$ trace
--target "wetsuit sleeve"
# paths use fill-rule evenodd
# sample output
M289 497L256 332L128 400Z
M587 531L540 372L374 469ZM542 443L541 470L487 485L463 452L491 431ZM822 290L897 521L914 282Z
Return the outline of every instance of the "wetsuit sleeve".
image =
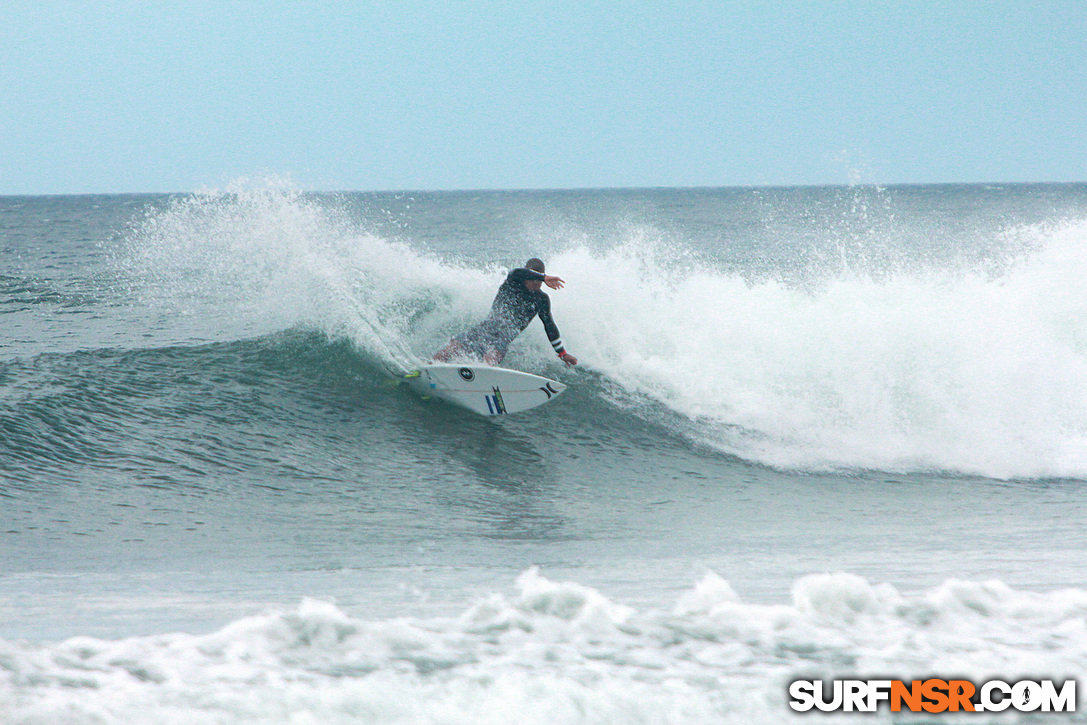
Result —
M537 313L544 326L547 336L557 354L562 355L565 351L558 328L552 317L549 296L543 293L539 293L537 300Z

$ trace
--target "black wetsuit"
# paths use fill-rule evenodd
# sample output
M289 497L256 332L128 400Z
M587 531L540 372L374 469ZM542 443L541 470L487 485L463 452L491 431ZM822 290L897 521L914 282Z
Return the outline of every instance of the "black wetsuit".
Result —
M559 332L551 314L549 295L539 290L529 290L524 283L530 280L544 281L545 275L525 268L519 268L511 271L499 289L487 318L477 325L454 338L467 352L482 359L491 351L497 351L499 361L505 356L508 346L526 327L538 315L544 326L547 336L556 352L561 355L564 351Z

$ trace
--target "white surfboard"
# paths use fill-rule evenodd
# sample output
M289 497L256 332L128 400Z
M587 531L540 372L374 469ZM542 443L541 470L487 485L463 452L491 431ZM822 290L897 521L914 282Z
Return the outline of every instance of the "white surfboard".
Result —
M485 416L498 416L526 411L552 400L567 388L564 384L539 376L514 370L483 365L470 365L437 363L424 366L406 375L404 379L414 389L421 394L437 397Z

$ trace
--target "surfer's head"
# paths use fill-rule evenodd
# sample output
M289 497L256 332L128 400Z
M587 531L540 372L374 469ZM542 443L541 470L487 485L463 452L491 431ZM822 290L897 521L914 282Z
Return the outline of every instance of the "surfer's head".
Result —
M525 264L525 268L543 274L545 269L545 266L543 261L537 258L530 258ZM525 286L531 291L539 291L541 288L543 283L539 280L525 280Z

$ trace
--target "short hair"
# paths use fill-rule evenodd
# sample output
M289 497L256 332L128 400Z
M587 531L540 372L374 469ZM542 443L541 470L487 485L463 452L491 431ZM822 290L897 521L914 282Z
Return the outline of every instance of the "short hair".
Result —
M545 270L545 266L543 261L537 258L530 258L525 264L526 268L539 273L543 274Z

